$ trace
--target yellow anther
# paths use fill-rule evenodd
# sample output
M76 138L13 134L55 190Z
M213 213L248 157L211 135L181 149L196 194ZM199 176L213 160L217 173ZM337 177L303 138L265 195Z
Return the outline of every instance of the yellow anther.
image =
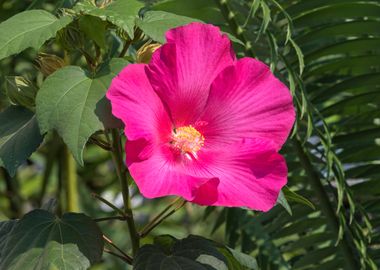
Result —
M173 147L181 151L182 153L187 154L191 154L195 157L197 157L196 154L202 147L204 145L204 141L205 139L203 135L191 125L187 126L185 126L177 128L173 131L171 139L172 139L171 143Z

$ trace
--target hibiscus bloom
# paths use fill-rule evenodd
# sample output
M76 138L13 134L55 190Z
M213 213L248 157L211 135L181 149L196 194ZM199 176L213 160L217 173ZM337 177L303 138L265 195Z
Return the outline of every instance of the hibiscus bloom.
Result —
M149 64L130 64L115 77L107 93L107 98L111 101L113 114L124 122L127 139L126 146L126 165L144 197L153 198L171 195L181 196L186 200L202 205L237 207L246 207L256 210L267 211L275 205L280 190L287 183L287 167L284 159L278 152L287 138L294 121L295 114L290 93L286 86L273 75L265 64L252 58L244 58L237 60L232 49L230 39L215 26L199 23L192 23L188 25L169 30L166 34L167 42L155 51Z

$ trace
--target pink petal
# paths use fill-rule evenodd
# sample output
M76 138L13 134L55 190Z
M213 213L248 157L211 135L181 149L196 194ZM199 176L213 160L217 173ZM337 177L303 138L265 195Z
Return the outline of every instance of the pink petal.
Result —
M202 187L193 201L193 202L203 205L226 206L231 207L247 207L254 210L267 211L271 209L276 203L280 191L287 181L287 168L284 158L276 152L274 144L268 140L258 139L243 140L233 145L222 147L216 153L215 149L204 153L200 157L200 162L207 164L207 170L210 174L219 179L219 185L216 187ZM210 201L209 197L214 198Z
M210 86L216 76L226 67L233 64L235 60L230 41L225 34L224 36L217 27L211 25L199 23L191 23L191 24L173 29L168 31L166 35L167 41L163 46L154 53L147 70L148 76L155 90L170 110L172 119L176 126L181 126L191 124L202 112L206 103L209 93Z
M227 68L222 72L219 75L212 84L209 97L204 114L200 119L203 122L208 124L203 127L202 133L209 142L213 144L224 143L242 138L254 138L258 137L265 138L272 140L276 143L276 150L280 149L288 136L295 119L295 113L291 95L287 87L276 78L265 64L257 60L250 58L242 58L233 66Z
M181 196L187 200L191 201L197 196L198 192L203 186L215 190L220 181L214 177L206 177L190 175L177 159L180 158L173 153L170 148L163 146L154 148L152 153L152 143L142 140L130 141L126 142L127 164L130 172L141 192L146 198L153 198L171 195Z
M159 141L168 139L166 137L170 135L172 126L169 116L164 107L160 99L152 88L145 72L145 64L132 64L124 68L118 76L114 78L106 95L111 102L113 115L122 120L126 127L125 132L129 140L136 140L140 138L155 138Z
M276 151L273 143L268 140L258 139L244 140L228 146L200 150L198 159L190 160L177 153L173 152L170 146L165 145L155 146L149 142L142 139L136 141L128 141L126 145L127 163L130 172L144 197L152 198L173 195L181 196L185 199L201 205L207 205L237 207L247 207L254 210L267 211L275 205L280 190L287 183L287 170L285 161Z

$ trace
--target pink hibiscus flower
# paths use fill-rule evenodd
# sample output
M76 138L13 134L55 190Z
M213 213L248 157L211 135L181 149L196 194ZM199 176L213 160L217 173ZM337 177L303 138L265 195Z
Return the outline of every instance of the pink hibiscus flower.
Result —
M152 198L170 195L177 195L196 204L235 207L246 207L256 210L267 211L275 205L280 190L287 183L287 167L284 159L278 152L288 136L294 121L295 114L291 96L286 86L276 79L265 64L252 58L236 59L229 39L215 26L198 23L192 23L188 25L169 30L166 34L167 43L160 47L153 55L150 64L130 64L115 77L107 93L107 98L111 101L113 114L124 122L127 139L126 148L126 164L144 197Z

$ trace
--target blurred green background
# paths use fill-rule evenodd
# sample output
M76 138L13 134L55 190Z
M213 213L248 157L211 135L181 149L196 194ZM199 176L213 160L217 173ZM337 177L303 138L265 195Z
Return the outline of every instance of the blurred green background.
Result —
M276 75L291 88L297 110L297 121L294 132L282 151L289 166L289 189L298 193L311 201L315 209L296 196L288 196L292 216L280 205L267 213L256 213L241 209L209 208L188 204L153 231L152 236L166 233L182 239L190 234L203 235L255 256L261 269L377 269L380 264L380 107L380 2L365 0L283 0L223 1L201 0L172 0L168 1L145 1L146 10L161 10L197 19L217 25L240 40L243 45L233 44L238 56L255 56L270 65ZM43 145L18 170L16 176L12 177L0 167L0 220L16 218L56 197L64 212L65 198L60 192L63 184L59 181L60 169L60 157L64 151L62 141L55 133L45 136ZM90 142L86 146L83 168L77 165L79 204L79 210L94 218L112 215L112 210L92 197L94 192L122 207L122 201L119 185L109 153ZM31 48L23 52L0 61L0 111L11 103L6 96L6 76L23 76L39 85L43 78L36 60L37 52ZM75 4L73 0L52 1L44 0L24 1L0 0L0 22L26 9L44 9L58 15L61 8L68 8ZM132 185L132 202L138 226L142 226L175 198L148 200L139 195L136 186ZM119 221L98 222L104 233L126 251L129 247L125 225ZM105 254L103 263L93 269L128 269L121 261ZM51 41L41 50L63 57L61 49ZM138 45L129 49L128 56L134 58ZM149 237L143 241L149 242L153 239Z

